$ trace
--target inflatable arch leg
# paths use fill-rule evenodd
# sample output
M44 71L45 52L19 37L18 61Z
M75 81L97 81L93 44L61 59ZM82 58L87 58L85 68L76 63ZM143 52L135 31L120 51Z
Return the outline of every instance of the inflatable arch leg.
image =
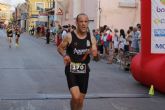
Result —
M165 18L165 0L141 0L141 19L142 31L141 52L133 58L131 65L131 72L136 80L147 86L154 85L155 88L161 92L165 93ZM163 21L164 19L164 23Z

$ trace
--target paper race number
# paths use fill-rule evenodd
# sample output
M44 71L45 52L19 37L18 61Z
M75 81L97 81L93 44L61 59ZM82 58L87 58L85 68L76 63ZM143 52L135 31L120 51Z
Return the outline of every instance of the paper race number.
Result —
M82 63L77 63L71 62L70 65L70 72L73 73L86 73L86 64Z

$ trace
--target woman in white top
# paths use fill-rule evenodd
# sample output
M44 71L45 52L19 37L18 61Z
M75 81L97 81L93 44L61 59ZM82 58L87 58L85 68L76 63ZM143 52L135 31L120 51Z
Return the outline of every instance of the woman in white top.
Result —
M120 50L124 51L124 47L126 44L125 33L123 29L120 30L119 45L119 50Z
M117 53L118 53L119 43L119 39L118 30L116 29L113 31L115 32L112 40L113 42L114 52Z
M118 30L116 28L114 31L114 35L112 39L114 52L113 54L113 58L117 60L117 58L116 58L118 54L119 43L119 39Z

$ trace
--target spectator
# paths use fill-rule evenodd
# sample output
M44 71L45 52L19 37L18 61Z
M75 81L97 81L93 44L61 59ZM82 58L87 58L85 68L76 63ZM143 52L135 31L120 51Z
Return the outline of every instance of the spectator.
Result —
M48 27L46 30L46 44L49 44L50 40L50 29Z
M139 52L139 48L138 41L139 33L137 32L137 28L135 27L134 26L133 31L132 42L131 47L133 52Z

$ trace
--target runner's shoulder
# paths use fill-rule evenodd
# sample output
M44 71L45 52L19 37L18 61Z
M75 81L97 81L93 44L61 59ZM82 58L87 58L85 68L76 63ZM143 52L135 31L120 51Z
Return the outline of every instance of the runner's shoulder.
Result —
M72 37L71 33L67 33L65 37L63 38L69 42L70 45L72 38Z

